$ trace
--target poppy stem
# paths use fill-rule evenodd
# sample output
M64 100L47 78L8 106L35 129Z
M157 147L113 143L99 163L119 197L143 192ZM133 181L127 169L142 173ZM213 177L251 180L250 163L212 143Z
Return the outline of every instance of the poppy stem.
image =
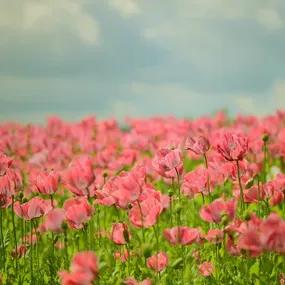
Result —
M208 159L206 153L204 153L204 158L205 164L207 171L207 188L208 194L211 198L210 185L210 178L208 170L209 170L208 163Z
M16 274L18 277L18 252L17 239L16 232L15 221L14 204L15 200L14 199L14 195L12 195L12 201L11 212L12 218L13 232L14 242L16 258L15 257L16 267Z
M54 259L55 253L55 249L54 238L54 234L55 233L51 232L52 247L52 255Z
M67 229L68 228L64 227L64 249L65 257L64 264L66 270L68 267L68 240L67 233Z
M241 210L243 213L244 207L244 196L243 189L241 181L240 169L239 160L236 160L237 171L238 179L239 186L240 190L240 200Z
M88 234L88 224L86 224L83 229L85 244L85 249L89 249Z
M54 208L54 206L53 195L52 194L50 195L51 207Z
M145 245L145 240L144 225L144 219L142 210L141 205L138 199L137 201L140 213L141 218L142 230L143 241Z
M31 278L31 282L33 282L33 222L31 218L30 223L30 270Z
M1 222L0 228L1 246L1 252L2 250L1 257L2 260L2 255L3 257L3 262L1 261L1 264L3 264L4 270L5 272L5 263L6 257L4 240L3 231L3 211L2 213L3 209L1 207L0 210L0 224Z
M267 179L267 165L268 155L267 140L264 139L263 150L264 155L263 162L263 183L265 183Z
M127 270L129 276L130 274L130 250L128 244L125 244L126 249L128 254L127 259Z
M96 212L97 216L97 235L99 249L101 246L101 233L100 218L100 207L98 207Z
M159 237L158 233L159 229L158 222L157 220L157 224L153 226L154 233L156 241L156 247L157 255L159 252ZM160 274L158 270L157 275L157 284L159 284L160 280ZM156 266L158 269L158 256L156 258Z
M178 171L176 167L175 168L175 169L177 177L177 181L178 195L178 201L179 207L182 207L181 202L181 195L180 180L180 176ZM180 208L177 213L178 217L177 216L178 222L178 226L180 226L181 222L181 208Z

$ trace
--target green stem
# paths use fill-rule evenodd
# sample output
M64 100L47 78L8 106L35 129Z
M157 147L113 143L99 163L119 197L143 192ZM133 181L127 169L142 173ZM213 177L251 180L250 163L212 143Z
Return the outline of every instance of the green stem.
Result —
M153 226L154 233L156 241L156 249L158 255L159 252L159 237L158 230L159 232L158 225L158 221L156 226ZM156 276L157 278L157 284L159 284L160 280L160 274L158 271ZM156 265L158 269L158 258L156 258L156 263L157 263Z
M31 284L35 283L32 281L34 280L33 277L33 222L31 219L30 224L30 268L31 280Z
M51 207L54 208L54 204L53 195L52 194L50 195Z
M65 255L64 264L65 269L69 268L68 267L68 241L67 230L68 229L64 228L64 251Z
M268 157L267 145L266 141L264 141L263 150L264 154L263 165L263 183L265 183L267 179L267 162L268 158L267 155Z
M11 211L12 219L13 231L14 243L16 256L15 260L16 264L16 276L18 276L18 250L17 241L16 230L15 221L14 204L14 195L12 195L12 204Z
M141 219L142 228L141 226L143 239L144 245L146 241L145 239L144 226L144 219L142 210L141 205L139 201L138 199L137 201L140 213Z
M237 172L238 176L238 180L240 191L240 202L241 210L243 213L244 207L244 196L243 189L241 181L240 169L239 160L236 160Z
M85 249L89 249L88 234L88 224L86 224L83 229L84 237L85 245Z
M3 209L1 207L0 210L0 223L1 223L0 227L1 233L0 231L1 241L1 266L3 263L4 270L5 272L5 264L6 256L4 240L3 231L3 212L2 214ZM2 262L2 258L3 256L3 260Z
M52 253L53 259L55 256L55 247L54 238L54 234L55 233L51 232L52 247Z
M97 235L99 249L101 246L101 233L100 218L100 209L98 206L97 211Z
M209 169L208 165L208 161L206 153L205 152L204 157L205 164L207 171L207 188L208 194L211 198L210 185L210 178L208 170Z
M128 252L127 262L127 266L128 276L130 276L130 257L131 259L130 254L130 250L128 244L124 245L126 246L127 254Z

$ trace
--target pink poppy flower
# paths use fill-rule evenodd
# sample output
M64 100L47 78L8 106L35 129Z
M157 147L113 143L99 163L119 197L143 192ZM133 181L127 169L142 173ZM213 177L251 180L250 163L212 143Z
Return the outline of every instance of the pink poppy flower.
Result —
M64 184L65 184L68 189L76 195L81 196L89 196L92 194L90 190L89 188L93 182L94 182L95 178L93 167L91 160L87 157L81 157L73 162L70 166L66 171L63 177Z
M127 261L129 257L129 252L126 250L122 251L123 252L118 251L114 252L114 259L119 261L123 262L123 263Z
M65 212L63 209L57 208L53 208L45 217L45 221L44 219L43 227L45 231L60 232L61 232L62 228L62 225L65 219Z
M237 245L239 249L241 249L245 250L249 252L251 256L256 256L260 255L263 250L263 246L261 241L260 238L260 233L254 228L248 228L248 230L241 235L238 240Z
M109 206L115 204L121 208L127 208L129 204L130 204L138 199L140 195L143 190L145 175L144 168L140 167L134 167L131 171L127 172L123 172L118 176L116 176L108 181L104 186L102 190L97 190L96 192L97 198L96 203Z
M200 155L204 154L209 150L210 146L208 139L203 136L200 136L196 138L190 136L186 138L185 145L185 149L193 151L195 154Z
M146 184L142 189L142 191L139 197L138 201L142 202L143 201L147 199L155 199L159 202L161 207L161 211L165 210L163 209L168 209L170 205L170 198L167 194L163 194L159 191L155 190L151 184Z
M89 204L87 199L84 197L79 197L77 198L66 200L63 207L65 211L65 216L66 220L70 227L75 229L79 229L83 228L84 224L90 220L91 218L92 212L92 208Z
M127 225L123 223L116 223L112 225L111 235L111 239L114 243L119 245L123 245L129 242L130 235L128 229Z
M168 264L168 257L166 253L164 252L160 252L148 258L147 259L147 267L157 272L160 272L166 268Z
M57 190L58 189L59 175L53 171L52 171L49 173L41 172L37 174L34 175L34 177L31 177L31 181L34 187L35 191L41 193L41 194L50 195L54 194Z
M206 277L212 275L214 271L214 267L212 263L210 262L203 262L203 263L198 266L198 267L200 274Z
M70 272L64 271L59 273L59 275L61 279L61 284L64 285L92 285L98 275L99 271L98 261L96 255L91 251L84 251L76 254L71 261Z
M224 214L227 216L228 220L232 220L234 218L236 209L236 202L234 199L226 201L225 201L221 198L215 200L210 204L203 206L200 211L200 217L205 221L211 223L220 223Z
M229 253L234 256L236 256L240 255L240 248L235 244L234 239L231 235L228 235L228 237L226 241L226 248Z
M263 200L265 196L264 193L263 189L260 186L260 190L256 185L253 186L248 189L245 189L244 192L244 199L245 203L256 203L261 200Z
M23 237L22 238L22 242L27 245L35 245L38 241L37 235L36 234L36 230L34 230L32 234L32 237L30 233Z
M0 176L0 208L6 208L10 205L12 200L11 198L15 193L13 187L13 186L8 175L3 175L5 176Z
M251 256L259 256L262 252L264 248L263 249L263 244L261 238L260 227L263 221L254 214L253 214L250 219L250 220L246 222L242 222L236 230L236 231L241 234L238 236L237 242L237 246L240 250L244 250L248 252Z
M190 198L193 198L196 194L201 193L204 195L208 195L208 177L209 173L207 169L203 167L199 167L194 170L186 174L183 179L182 186L182 193L186 196Z
M50 200L45 200L41 198L37 197L35 197L23 204L21 204L17 201L14 205L14 210L17 216L18 216L26 220L29 220L40 217L47 214L52 208Z
M278 252L279 253L285 253L285 221L280 218L276 213L272 213L261 223L260 228L260 239L263 245L265 250Z
M183 170L183 164L180 150L176 149L172 150L166 149L160 149L153 159L152 164L153 167L157 173L164 177L169 178L176 178L177 176L177 172L180 176L181 175Z
M157 221L162 209L161 203L156 199L151 197L150 197L140 202L135 202L129 212L129 218L131 223L136 227L142 227L147 228L153 226Z
M209 241L209 242L216 243L220 243L222 242L224 237L224 233L223 230L219 229L210 229L206 235L205 234L205 239Z
M128 204L130 204L138 199L140 194L142 190L142 185L143 181L140 181L138 177L137 178L134 172L125 172L120 175L120 176L116 177L115 181L115 187L114 191L112 191L111 195L117 202L118 206L122 208L126 208Z
M91 251L85 251L77 253L74 257L73 257L70 268L72 272L91 272L96 277L99 271L98 262L96 255Z
M93 276L92 273L88 272L70 272L64 271L58 273L61 280L61 285L92 285L93 280Z
M266 198L269 198L269 202L271 206L274 206L280 204L284 199L284 195L283 191L285 188L285 186L281 184L281 186L278 179L275 180L265 183L263 188Z
M0 176L1 176L5 175L8 169L12 165L13 161L13 159L5 155L4 153L0 152Z
M11 254L14 258L20 258L24 256L25 256L26 252L27 252L27 248L26 245L22 244L20 244L19 246L18 244L17 251L15 247L15 250L14 248Z
M165 238L172 244L175 245L189 245L193 243L198 242L200 239L200 232L199 230L195 228L191 228L184 226L179 226L171 228L165 229L163 233Z
M243 159L246 154L248 150L248 141L247 137L242 134L238 132L231 131L227 131L223 133L222 133L217 143L217 149L218 151L226 160L231 161L238 161Z
M4 200L5 196L7 199L13 195L14 195L19 191L21 186L22 186L22 178L20 173L19 170L16 170L9 168L3 176L0 176L0 196L2 193L3 197Z
M192 253L192 257L194 258L196 262L200 262L201 257L200 252L199 250L195 249Z

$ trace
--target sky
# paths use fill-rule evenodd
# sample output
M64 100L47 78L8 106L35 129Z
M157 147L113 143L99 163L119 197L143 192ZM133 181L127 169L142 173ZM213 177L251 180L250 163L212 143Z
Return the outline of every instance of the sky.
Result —
M0 121L15 120L23 122L43 122L48 115L55 114L67 120L77 120L91 114L101 118L115 117L122 121L126 117L164 115L173 115L181 117L194 117L211 114L225 108L232 116L238 113L260 115L265 115L285 107L285 0L277 0L136 0L0 0Z

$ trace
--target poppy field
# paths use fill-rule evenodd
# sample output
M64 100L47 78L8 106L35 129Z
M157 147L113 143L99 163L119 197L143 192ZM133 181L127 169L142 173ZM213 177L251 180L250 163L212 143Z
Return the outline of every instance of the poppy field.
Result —
M66 285L117 284L138 285L199 284L238 284L242 285L285 284L285 112L279 111L266 117L244 116L228 117L224 113L192 119L180 119L172 117L135 118L127 120L123 128L114 119L100 120L90 117L74 123L66 122L56 117L50 118L45 125L6 123L0 124L0 284Z

